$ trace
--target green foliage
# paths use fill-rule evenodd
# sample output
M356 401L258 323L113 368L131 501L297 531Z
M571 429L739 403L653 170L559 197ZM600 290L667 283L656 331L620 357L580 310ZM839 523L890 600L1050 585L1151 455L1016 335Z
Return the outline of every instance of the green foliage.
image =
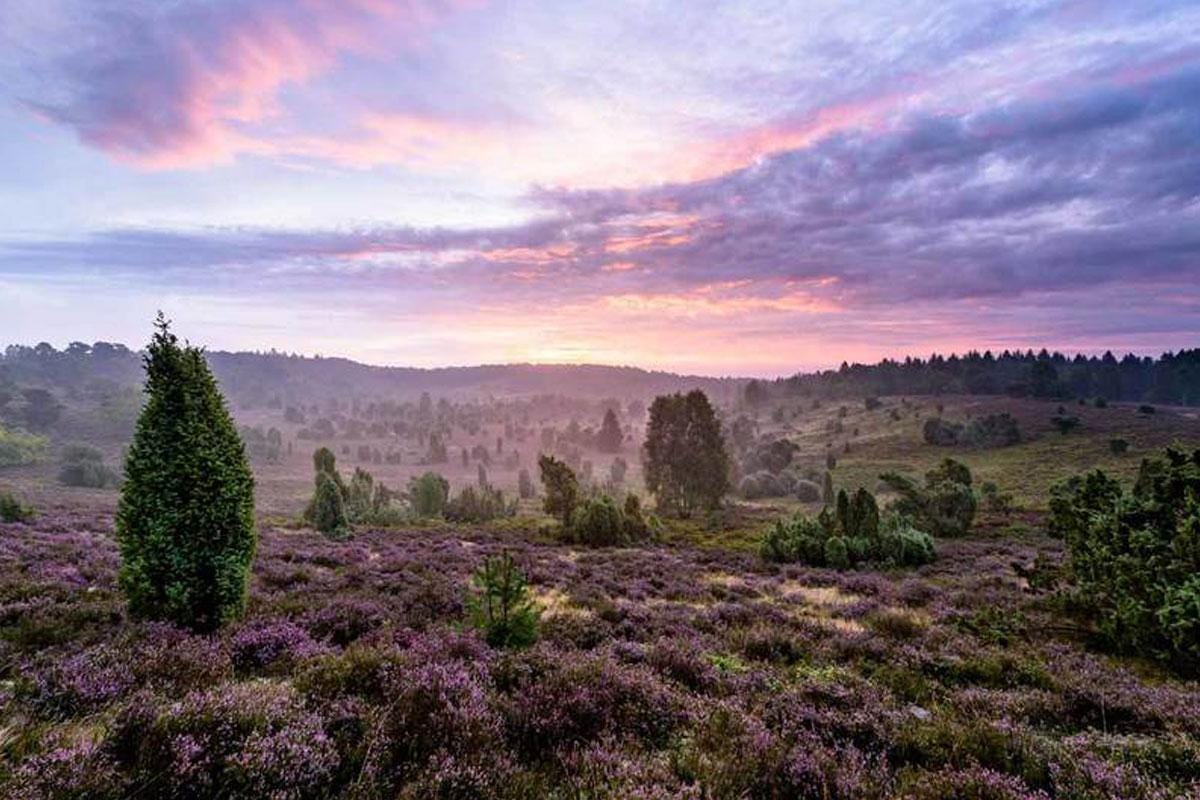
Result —
M1061 435L1066 435L1080 426L1080 419L1076 416L1064 414L1058 414L1051 417L1050 421L1059 431Z
M506 551L499 556L487 558L472 580L474 591L468 602L469 617L473 626L482 631L489 646L505 648L521 648L530 646L537 640L540 610L534 602L525 577Z
M834 503L836 498L832 476L831 472L827 470L824 474L822 490L822 501L826 506Z
M640 500L637 495L631 493L626 496L624 503L620 506L610 495L602 494L590 497L579 504L574 513L571 526L564 529L564 539L575 543L591 547L625 546L643 540L650 535L650 527L643 515Z
M977 418L965 425L951 422L938 417L927 419L922 431L924 442L938 446L962 445L979 448L995 448L1013 445L1021 442L1021 434L1016 420L1009 413L996 413Z
M652 404L644 449L645 480L647 489L654 494L661 509L686 518L698 510L716 509L729 489L730 460L726 451L719 421L707 397L702 391L694 390L688 393L658 396Z
M334 473L324 471L317 473L315 490L309 509L308 517L318 531L335 538L342 538L349 533L349 521L342 492L333 477Z
M961 462L947 458L937 467L926 474L925 486L921 487L911 480L895 473L884 473L880 479L899 496L891 508L899 514L911 518L916 526L938 537L964 536L969 531L977 509L977 501L971 487L972 479L969 469Z
M34 508L24 504L10 492L0 492L0 522L10 523L15 522L25 522L31 520L35 514Z
M523 468L519 471L518 480L518 494L521 499L531 499L535 494L535 488L533 482L527 469Z
M76 487L103 488L117 487L121 482L118 473L103 463L103 454L95 448L84 445L69 445L61 453L61 464L58 476L59 482L66 486Z
M502 491L487 485L481 487L469 485L463 488L446 506L444 512L445 518L453 522L470 523L480 523L500 518L514 516L516 512L516 504L506 504Z
M375 492L374 478L371 474L360 467L356 467L346 492L346 513L351 522L365 522L371 517Z
M623 509L625 534L628 540L640 540L646 538L650 533L650 527L642 512L641 502L638 495L629 493L626 497Z
M0 468L12 466L18 466L33 463L44 455L47 445L47 440L43 437L33 435L17 430L9 430L0 424Z
M250 567L258 540L254 522L254 483L241 440L200 348L181 346L160 314L145 359L147 397L125 465L126 478L116 515L116 531L122 558L119 580L133 616L159 618L198 630L211 630L239 616L244 611Z
M846 569L868 563L902 566L914 566L931 562L935 557L932 538L916 529L908 519L894 514L881 519L874 496L861 487L852 497L840 490L835 504L827 508L815 519L802 514L777 522L763 540L760 551L764 559L781 563L799 562L814 566Z
M623 544L625 539L624 514L608 494L587 499L575 509L571 527L572 538L582 544L593 546L615 546Z
M559 519L565 528L570 526L579 497L579 485L575 474L568 465L552 456L540 455L538 460L541 479L545 493L543 507L546 513Z
M439 474L434 472L427 472L411 479L408 488L408 496L414 512L419 518L437 518L443 515L449 497L449 482Z
M1196 670L1200 664L1200 449L1190 453L1173 446L1160 458L1144 460L1132 490L1125 493L1118 482L1098 470L1057 485L1052 492L1050 531L1066 540L1079 601L1096 617L1105 643L1121 651L1152 654Z

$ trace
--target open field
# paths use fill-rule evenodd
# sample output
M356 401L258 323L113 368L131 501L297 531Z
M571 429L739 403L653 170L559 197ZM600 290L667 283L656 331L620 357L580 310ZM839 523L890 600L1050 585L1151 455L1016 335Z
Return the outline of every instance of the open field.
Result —
M6 473L4 482L40 509L33 523L0 525L0 776L12 797L222 796L300 798L345 796L560 798L703 797L1183 798L1200 791L1200 687L1147 662L1109 657L1089 647L1089 630L1066 614L1055 591L1064 548L1040 530L1049 482L1096 465L1127 476L1141 456L1171 441L1200 442L1193 411L1070 407L1082 420L1079 430L1063 437L1047 422L1058 406L1037 400L885 397L882 409L830 402L778 424L772 408L759 414L763 435L783 434L800 444L799 462L823 469L827 443L836 454L838 487L872 486L885 468L916 474L950 453L1016 496L1021 511L983 515L967 539L938 541L939 560L918 569L847 572L765 564L756 554L758 539L775 518L801 506L790 500L735 502L721 519L666 521L657 541L642 547L587 549L556 542L532 502L516 518L472 526L443 523L357 531L348 542L329 541L295 520L312 485L308 452L257 467L261 536L246 619L210 637L129 620L115 583L114 492L55 487L44 465ZM470 576L488 554L512 553L529 578L543 615L540 642L525 652L492 649L464 621ZM948 420L1005 410L1018 418L1027 442L981 452L923 444L919 426L940 402ZM367 467L397 486L421 465ZM1114 457L1107 441L1118 435L1131 441L1130 454Z

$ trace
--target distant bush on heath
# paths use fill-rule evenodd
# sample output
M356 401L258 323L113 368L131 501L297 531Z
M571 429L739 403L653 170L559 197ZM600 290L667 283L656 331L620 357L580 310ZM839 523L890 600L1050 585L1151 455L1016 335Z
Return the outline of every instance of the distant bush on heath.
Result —
M541 479L544 491L543 507L546 513L560 520L564 527L569 527L573 519L580 492L578 480L573 470L565 463L550 455L540 455L538 461Z
M498 556L488 558L472 578L473 593L468 602L468 610L472 625L481 631L489 645L500 648L519 648L531 646L537 640L540 610L534 601L523 572L518 568L510 554L504 553Z
M995 448L1013 445L1021 442L1021 435L1017 421L1007 412L988 415L972 420L966 425L955 423L936 417L926 420L922 430L924 441L928 444L939 446L951 446L960 445L979 448Z
M444 512L449 494L449 483L444 477L435 472L430 471L410 479L407 492L413 512L419 517L427 519L441 517Z
M1053 488L1049 530L1066 542L1078 598L1095 619L1107 644L1124 652L1153 654L1200 673L1200 450L1189 452L1172 446L1160 457L1144 460L1132 489L1124 492L1119 482L1099 470L1069 479Z
M622 546L632 544L647 537L649 533L649 527L643 516L639 498L633 494L628 495L623 505L619 505L610 495L602 494L586 499L578 505L573 516L572 523L565 531L565 539L575 543L593 547Z
M334 538L342 538L349 534L349 520L346 512L344 496L338 484L329 472L324 471L317 473L315 490L305 516L317 530Z
M110 488L119 486L121 478L116 471L104 464L103 454L97 449L86 445L71 445L63 449L60 459L59 482L65 486L95 488Z
M957 537L966 535L972 524L977 508L977 500L972 489L972 476L966 465L948 457L936 468L926 473L924 487L920 486L910 479L892 472L881 475L881 481L899 496L890 507L895 512L912 519L917 527L937 537Z
M254 524L254 483L242 443L200 348L181 346L161 315L144 359L147 397L125 465L126 477L116 516L116 529L122 560L119 581L134 616L167 619L179 625L199 630L211 630L243 614L250 568L258 540Z
M479 523L501 518L515 516L517 508L515 503L506 503L502 491L489 485L479 486L469 485L462 488L458 494L447 503L444 512L445 519L453 522L468 523Z
M32 507L24 504L10 492L0 492L0 522L12 523L29 521L36 515Z
M846 569L870 563L883 565L912 566L928 563L936 557L930 535L916 529L908 519L894 514L881 519L875 497L861 487L853 496L843 490L838 493L836 504L823 510L816 519L800 513L787 520L778 521L762 542L760 553L766 560L785 563L798 562L813 566Z
M518 494L521 499L532 499L535 495L535 487L528 470L521 467L518 477Z
M9 430L0 424L0 468L34 463L44 455L47 447L47 440L43 437L30 434L17 430Z

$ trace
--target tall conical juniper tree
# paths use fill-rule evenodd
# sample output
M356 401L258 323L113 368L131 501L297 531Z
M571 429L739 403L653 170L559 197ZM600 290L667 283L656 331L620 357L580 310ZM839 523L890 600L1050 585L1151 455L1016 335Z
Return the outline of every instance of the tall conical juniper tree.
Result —
M250 568L257 541L254 519L253 479L240 438L200 348L180 344L160 312L155 324L156 330L144 358L147 396L125 464L125 478L115 522L122 560L119 581L133 616L167 620L198 631L210 631L241 615L244 609Z

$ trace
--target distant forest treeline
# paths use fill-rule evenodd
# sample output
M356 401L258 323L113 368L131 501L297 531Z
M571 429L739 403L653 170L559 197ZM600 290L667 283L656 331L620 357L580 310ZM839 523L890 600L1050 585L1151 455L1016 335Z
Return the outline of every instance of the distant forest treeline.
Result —
M751 381L746 387L746 400L761 403L772 396L864 397L903 394L917 395L954 394L1030 396L1051 399L1087 398L1175 405L1200 405L1200 348L1164 354L1157 359L1129 354L1119 359L1109 351L1101 357L1067 356L1060 353L1006 351L996 356L989 351L946 356L934 355L927 359L885 360L875 365L843 364L839 369L800 375L769 382Z
M895 395L963 394L1029 396L1052 399L1085 398L1180 405L1200 405L1200 348L1153 357L1106 353L1101 357L1069 356L1045 351L989 352L883 361L874 365L844 364L838 369L797 375L772 381L692 376L636 368L595 365L547 365L513 364L429 369L369 366L343 358L308 357L271 352L208 352L207 357L226 394L240 407L276 402L315 402L356 397L418 397L422 392L463 397L557 395L581 397L651 398L655 395L700 388L722 405L743 396L753 404L774 397L856 397ZM141 354L120 344L100 342L90 345L75 342L61 351L45 343L34 346L9 345L0 356L0 386L21 384L47 387L68 393L92 391L103 385L122 388L139 386L142 378Z
M342 358L309 357L272 352L211 352L205 354L226 395L237 406L265 405L274 401L313 403L333 399L397 397L414 399L424 392L442 396L517 396L558 395L593 398L613 397L649 399L661 394L700 388L720 402L736 399L744 380L684 375L619 366L510 364L426 369L371 366ZM73 343L61 351L44 342L35 346L9 345L0 356L0 389L5 383L42 386L70 393L94 390L100 383L116 387L139 386L143 377L140 353L120 344L100 342L93 344Z

